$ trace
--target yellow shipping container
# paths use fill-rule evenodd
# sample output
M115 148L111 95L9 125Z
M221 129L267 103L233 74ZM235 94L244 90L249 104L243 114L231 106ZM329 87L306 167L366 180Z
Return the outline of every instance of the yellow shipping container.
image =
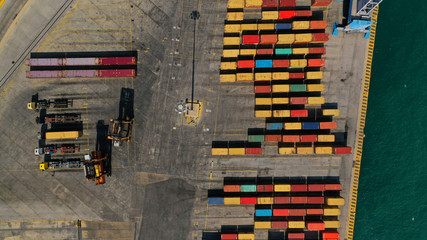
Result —
M332 154L333 152L333 151L332 147L315 147L315 153L318 154Z
M272 197L258 197L257 200L257 204L267 204L269 205L274 203L274 198Z
M261 23L263 24L258 24L258 30L273 30L275 29L275 25L273 24Z
M323 79L324 77L324 73L321 71L316 71L314 72L306 72L306 79Z
M273 110L273 117L290 117L290 110Z
M304 229L305 227L305 221L289 221L288 224L288 228L293 229Z
M224 49L223 52L223 57L227 58L234 57L238 57L239 53L239 49Z
M228 155L228 148L212 148L212 155Z
M328 197L327 200L327 205L331 205L342 206L346 203L345 202L344 198L340 197Z
M244 19L244 13L242 12L228 12L227 15L227 20L230 21L240 21ZM240 25L239 28L240 30Z
M277 11L262 11L262 20L277 20L279 16L279 12Z
M312 147L297 147L297 154L314 154L314 148Z
M293 48L292 51L293 54L309 54L309 48Z
M272 77L272 76L271 72L265 72L261 73L255 73L255 80L266 80L271 81Z
M339 208L337 207L329 207L331 208L327 207L329 208L324 208L324 216L339 216L340 214L341 213Z
M237 75L236 81L253 81L254 75L253 73L239 73L235 74Z
M235 70L237 67L237 63L235 62L221 62L221 70Z
M292 44L295 40L295 34L278 34L278 39L277 44Z
M273 104L287 104L289 103L289 99L287 98L273 98L272 101Z
M335 135L318 135L318 142L335 142Z
M340 221L338 220L324 220L325 228L336 228L336 229L340 228Z
M221 74L220 77L220 82L235 82L236 80L236 75L234 74Z
M254 224L254 229L270 229L271 227L271 222L269 221L255 221Z
M293 21L292 24L292 29L294 30L298 30L309 29L310 27L310 21Z
M258 24L254 23L256 24L241 24L241 31L257 30L258 30Z
M326 103L325 102L325 101L324 97L308 97L308 104L313 105L317 105Z
M255 113L255 117L271 117L272 115L272 114L271 110L256 110Z
M255 240L255 238L254 233L238 233L238 239L241 240Z
M260 7L262 6L262 2L264 1L260 0L246 0L246 4L245 7Z
M279 147L279 154L296 154L296 148L292 147Z
M340 114L340 110L338 109L323 109L323 115L326 116L339 116Z
M46 132L45 135L45 139L76 139L82 136L80 131L63 131L61 132Z
M240 205L240 197L224 197L224 204L227 205Z
M307 84L307 91L310 92L315 92L320 91L318 92L324 91L324 84Z
M226 45L240 45L240 37L224 37L223 40L223 44Z
M238 24L226 24L224 27L224 32L227 33L233 33L240 32L240 26L242 25Z
M298 130L302 129L302 124L299 122L293 122L291 123L286 123L284 124L285 128L285 130Z
M275 80L288 80L289 78L289 72L274 72L272 75L272 79Z
M289 184L275 184L274 187L274 191L277 192L290 192L291 190L291 185Z
M276 85L272 85L272 92L289 92L289 85L287 84L280 84Z
M272 99L270 98L255 98L255 105L271 105L272 103Z
M307 66L307 60L305 59L291 59L290 62L290 67L301 68L303 68Z
M245 155L245 148L229 148L229 155Z
M229 0L228 3L228 8L244 8L245 6L245 0Z
M295 34L295 43L297 43L310 42L312 39L312 34L310 33L306 34Z
M240 49L240 55L256 55L257 50L255 49Z

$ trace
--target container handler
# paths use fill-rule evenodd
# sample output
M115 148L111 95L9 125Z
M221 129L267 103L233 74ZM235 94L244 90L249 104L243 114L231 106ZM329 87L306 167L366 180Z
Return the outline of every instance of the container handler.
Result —
M45 157L44 162L40 163L39 168L40 166L40 170L44 171L49 170L72 170L81 169L83 166L84 161L82 157L77 157L73 156L68 158L69 157L65 155L52 158L51 155L45 155Z
M80 113L76 113L56 114L42 114L42 110L39 118L38 116L36 119L36 123L40 124L47 123L69 123L80 122L81 120L81 115Z
M78 144L50 144L52 145L48 145L41 148L35 148L34 152L37 156L45 154L54 154L59 152L63 154L66 153L73 153L80 152L80 145Z
M109 160L108 156L107 156L100 151L94 151L89 155L85 155L84 168L84 173L87 181L95 181L97 186L105 183L106 181L105 176L110 176L111 174L111 165L109 164Z
M130 137L132 130L133 120L134 116L133 109L134 89L122 88L119 109L119 115L118 119L111 118L109 123L108 134L107 138L113 141L113 145L116 147L120 146L122 141L130 142Z
M55 108L68 108L73 106L73 100L71 99L67 99L61 98L63 99L49 99L37 100L39 99L33 100L34 101L28 103L27 106L28 109L38 111L42 109Z

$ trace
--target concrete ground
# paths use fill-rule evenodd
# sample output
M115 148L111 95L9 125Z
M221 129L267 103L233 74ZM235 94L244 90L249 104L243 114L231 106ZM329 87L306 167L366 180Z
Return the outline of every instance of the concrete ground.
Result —
M137 78L107 79L25 79L25 71L29 68L20 66L0 95L0 112L1 134L4 140L0 147L1 170L0 179L0 238L11 237L10 231L21 239L37 239L42 231L44 238L64 239L93 238L134 239L201 239L203 230L218 231L222 224L252 224L253 212L246 208L229 208L207 207L207 190L221 188L223 176L339 176L343 187L342 193L348 203L353 157L322 156L308 157L265 156L261 157L210 157L211 141L216 140L245 140L248 127L263 127L263 120L253 118L254 93L252 83L219 84L219 70L222 47L223 21L226 15L227 1L187 0L77 0L44 39L32 51L46 52L138 50L138 74ZM33 156L33 149L37 144L37 133L41 127L33 121L37 115L24 107L34 93L39 93L41 98L65 97L74 99L75 105L68 111L82 113L84 120L84 136L79 140L84 154L95 149L96 121L116 117L121 87L135 88L135 125L131 142L119 148L114 148L112 157L113 171L106 184L99 186L84 180L83 172L57 172L55 176L37 169L42 158ZM348 131L348 146L354 146L361 86L367 42L362 36L339 33L327 42L325 77L326 90L323 94L328 102L337 102L342 115L337 118L339 131ZM197 22L196 53L195 98L203 102L202 119L197 127L186 126L175 110L176 102L191 97L191 65L193 34L193 22L188 15L196 8L202 16ZM65 237L58 237L48 222L34 230L28 231L28 224L45 220L67 223L61 230ZM329 34L333 23L341 18L340 2L334 2L327 12ZM112 231L102 237L104 225L111 221L123 231ZM72 226L77 219L95 221L90 228ZM340 232L344 235L348 208L347 204L340 219L343 223ZM269 144L263 150L274 152L277 146ZM266 232L260 231L257 239L266 239ZM41 14L52 18L52 12L41 10ZM21 18L31 18L31 12L26 12ZM20 223L13 228L8 222ZM35 4L43 0L29 0Z

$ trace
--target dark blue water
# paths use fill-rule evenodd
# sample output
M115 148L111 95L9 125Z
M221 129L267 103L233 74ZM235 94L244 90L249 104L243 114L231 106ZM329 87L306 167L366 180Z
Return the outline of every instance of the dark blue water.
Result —
M427 1L413 0L385 0L380 6L374 55L366 126L356 218L354 240L388 239L411 240L427 240L427 110L426 106L427 96Z

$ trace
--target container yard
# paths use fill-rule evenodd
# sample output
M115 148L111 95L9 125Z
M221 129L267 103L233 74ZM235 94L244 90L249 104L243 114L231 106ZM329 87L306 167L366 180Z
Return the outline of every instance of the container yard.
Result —
M345 33L348 2L325 0L231 0L205 1L176 0L142 1L114 0L44 0L28 0L0 41L1 107L4 143L0 155L2 162L0 182L0 239L178 239L205 240L238 239L253 240L352 239L364 116L369 75L365 75L365 65L370 65L369 51L373 48L377 9L372 18L370 39L365 39L366 32ZM194 111L189 100L193 95L197 107ZM195 19L194 10L201 16Z

